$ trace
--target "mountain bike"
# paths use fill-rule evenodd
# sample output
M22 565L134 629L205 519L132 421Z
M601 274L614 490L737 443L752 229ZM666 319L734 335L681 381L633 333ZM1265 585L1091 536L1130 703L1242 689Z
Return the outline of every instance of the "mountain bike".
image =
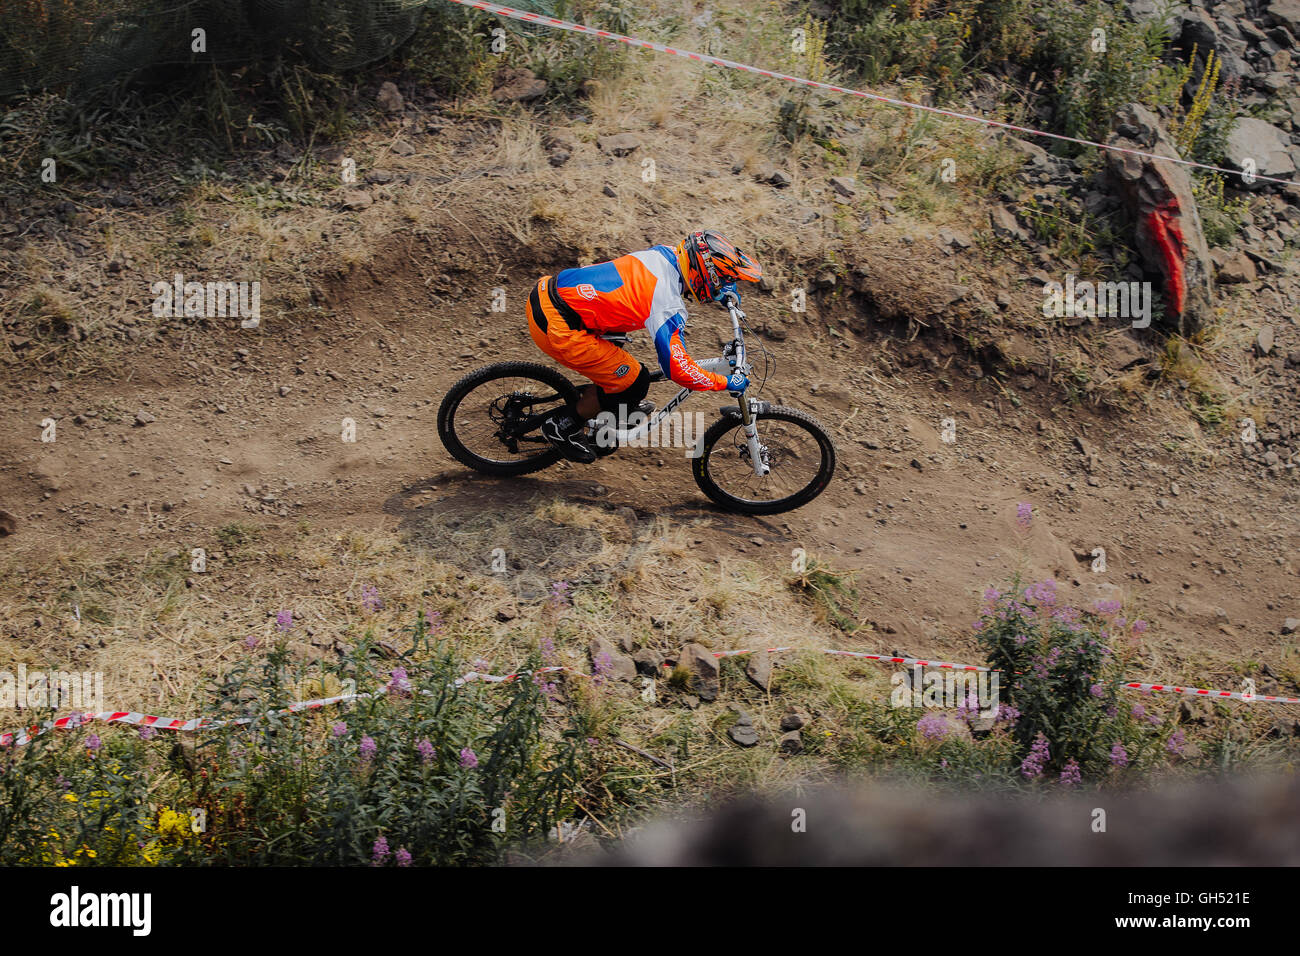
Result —
M707 428L689 453L696 484L714 502L726 510L753 515L777 514L797 508L816 498L829 485L835 466L835 447L825 428L805 412L749 397L752 386L731 406L723 406L720 418ZM476 471L498 477L518 476L542 470L561 459L561 453L540 434L541 423L560 406L577 402L579 388L553 367L531 362L512 361L493 364L467 374L450 389L440 405L437 422L439 437L451 456ZM697 392L683 387L665 406L634 425L592 418L587 424L617 447L642 445L676 408ZM703 368L726 377L738 370L753 377L745 346L745 315L730 296L726 301L735 335L721 356L697 362ZM609 334L601 337L623 346L628 336ZM652 383L668 379L660 370L649 375Z

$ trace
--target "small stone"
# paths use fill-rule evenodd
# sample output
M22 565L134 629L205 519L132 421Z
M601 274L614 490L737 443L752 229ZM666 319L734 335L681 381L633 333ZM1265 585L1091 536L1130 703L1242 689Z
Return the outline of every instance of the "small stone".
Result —
M589 643L588 651L593 665L593 674L598 667L604 677L621 681L631 681L636 677L637 667L632 658L623 653L610 642L600 637L595 637Z
M629 155L641 145L639 139L630 132L612 135L597 138L597 146L601 151L617 157L623 157Z
M787 755L795 755L803 752L803 744L801 734L797 729L784 734L779 738L778 745L778 752Z
M807 716L799 712L795 708L791 707L782 715L780 722L780 729L784 732L797 731L803 728L808 722Z
M1029 238L1028 233L1021 227L1014 213L1002 206L997 206L990 213L990 223L995 235L1005 238L1009 238L1026 242ZM1002 305L1001 300L998 305Z
M135 425L142 427L152 423L156 421L156 417L147 411L141 410L136 413L134 420Z
M602 189L602 193L606 196L612 198L616 198L618 194L616 190L610 185L606 184Z
M718 661L710 651L695 642L683 646L678 656L678 666L684 668L689 674L687 689L705 701L712 701L717 699L720 690Z
M497 611L495 617L498 622L504 623L514 620L518 615L517 609L511 605L507 605Z
M279 387L278 392L281 397L285 397L292 391L292 387L287 385L283 385Z
M381 86L376 97L376 103L383 111L391 113L402 111L404 104L403 97L394 83L386 80Z
M857 192L857 185L855 179L851 177L834 176L830 178L830 184L836 193L847 198L852 198L856 196Z
M662 673L664 658L659 651L649 648L644 648L635 652L632 656L637 672L648 677L659 677Z
M1300 630L1300 619L1296 618L1287 618L1284 622L1281 628L1281 634L1286 635L1293 634Z
M760 650L750 654L745 673L748 679L761 690L765 692L769 691L772 670L771 665L771 656L767 650Z
M728 734L734 742L743 747L751 747L757 745L759 738L757 732L752 723L752 717L742 710L738 719L728 730Z
M496 76L492 97L498 102L528 102L536 99L545 94L548 88L547 81L538 77L531 70L524 68L507 68L502 69Z
M1271 353L1274 345L1274 331L1271 325L1264 325L1260 330L1257 336L1256 343L1256 348L1260 356L1266 356Z
M373 197L368 190L357 189L348 191L343 200L343 209L350 211L358 211L366 209L373 205Z
M1218 269L1218 280L1225 284L1237 284L1254 282L1257 278L1257 270L1253 260L1242 251L1222 262Z

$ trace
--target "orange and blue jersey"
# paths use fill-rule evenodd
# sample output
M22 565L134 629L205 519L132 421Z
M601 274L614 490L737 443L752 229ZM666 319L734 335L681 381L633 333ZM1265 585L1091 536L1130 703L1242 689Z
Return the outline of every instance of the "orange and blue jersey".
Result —
M597 335L647 329L654 343L660 368L672 381L684 387L697 390L723 390L728 386L725 378L701 368L687 353L682 342L687 316L682 275L674 252L668 246L658 245L648 250L633 252L610 261L561 271L552 280L553 294L578 317L585 329Z

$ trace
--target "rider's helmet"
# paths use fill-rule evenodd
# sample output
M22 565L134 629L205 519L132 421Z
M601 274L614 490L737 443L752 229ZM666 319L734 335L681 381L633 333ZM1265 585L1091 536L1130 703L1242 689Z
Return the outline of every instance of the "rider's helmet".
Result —
M688 235L674 250L686 285L696 300L704 302L717 300L725 287L740 279L757 283L762 277L762 267L722 235L712 230L706 230Z

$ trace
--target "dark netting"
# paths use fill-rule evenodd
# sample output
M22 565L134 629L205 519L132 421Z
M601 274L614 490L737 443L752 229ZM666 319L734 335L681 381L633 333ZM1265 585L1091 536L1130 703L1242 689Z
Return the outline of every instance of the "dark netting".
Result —
M288 45L294 45L318 65L329 70L353 69L388 55L413 34L427 0L151 0L0 0L0 98L43 89L90 89L141 68L159 64L239 62ZM194 51L194 29L205 31L206 50Z

